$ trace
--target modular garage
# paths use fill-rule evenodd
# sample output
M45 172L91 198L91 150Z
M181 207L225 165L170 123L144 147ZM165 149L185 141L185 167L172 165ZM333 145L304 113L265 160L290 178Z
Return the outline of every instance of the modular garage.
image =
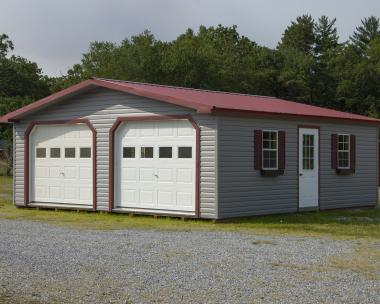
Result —
M14 202L16 206L82 209L100 211L157 214L217 219L253 215L367 206L375 206L378 199L378 128L380 121L372 118L269 97L200 90L97 78L87 80L1 117L0 123L13 123L14 137Z

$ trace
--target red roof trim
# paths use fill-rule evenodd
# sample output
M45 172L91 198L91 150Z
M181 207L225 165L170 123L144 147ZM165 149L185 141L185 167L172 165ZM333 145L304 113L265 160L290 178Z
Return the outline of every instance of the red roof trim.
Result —
M37 109L45 105L55 101L88 87L92 84L92 80L87 80L75 85L48 96L16 110L5 115L0 117L0 122L11 122L16 119L20 116L29 112Z
M318 116L311 115L295 114L279 113L259 111L251 111L235 110L219 108L215 108L212 113L223 115L247 117L270 117L277 118L285 116L289 118L299 118L312 119L316 120L321 119L333 121L344 121L358 123L362 123L376 125L380 125L380 120L375 119L367 116L368 120L363 119L351 118L338 117ZM366 117L365 115L361 117Z
M272 97L268 97L221 92L148 84L105 79L90 79L75 85L37 101L24 107L0 117L0 123L14 122L20 119L25 115L29 113L37 110L44 106L58 101L66 97L86 89L93 87L101 87L128 93L181 106L195 110L199 113L224 113L244 115L249 114L268 116L284 116L297 118L302 117L319 119L340 120L376 124L380 124L380 120L374 118L308 105L279 99Z

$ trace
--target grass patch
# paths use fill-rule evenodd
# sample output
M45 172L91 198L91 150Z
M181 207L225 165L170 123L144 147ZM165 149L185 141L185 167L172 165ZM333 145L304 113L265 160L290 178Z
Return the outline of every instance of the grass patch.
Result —
M0 201L3 200L11 200L12 198L12 191L13 193L12 186L12 179L11 177L3 176L0 175Z
M7 170L7 166L5 161L4 160L0 160L0 176L6 176Z
M329 258L327 263L321 265L317 264L306 265L304 264L295 264L279 262L271 264L273 268L285 268L302 272L302 275L305 275L318 272L327 272L344 271L353 272L366 277L367 279L380 280L380 249L378 245L373 244L369 241L365 241L365 244L359 245L353 255L337 256L333 256Z
M357 238L380 239L380 208L368 208L292 214L283 215L261 216L232 220L228 222L216 224L206 220L197 220L183 221L173 218L155 218L148 216L138 216L130 217L124 214L118 214L68 211L40 210L24 208L15 208L11 202L12 190L12 180L8 177L0 177L0 219L20 220L24 219L49 223L79 229L92 229L105 230L139 228L146 229L179 230L183 231L196 230L223 231L232 231L275 235L288 234L302 236L312 236L350 239ZM1 198L8 195L8 199Z
M351 271L365 276L370 279L380 279L380 248L373 246L359 246L353 256L346 257L340 256L330 258L330 265L335 268L340 270L347 271Z

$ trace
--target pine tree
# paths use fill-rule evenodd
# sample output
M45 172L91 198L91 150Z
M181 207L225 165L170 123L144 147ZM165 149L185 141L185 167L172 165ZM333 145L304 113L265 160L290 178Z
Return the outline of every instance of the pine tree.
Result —
M318 56L318 54L323 54L332 49L338 46L338 40L339 38L337 33L337 29L335 24L336 18L329 20L328 16L323 16L318 19L318 23L316 23L314 28L315 34L315 52Z
M279 49L285 49L298 51L304 53L311 53L314 47L315 37L314 33L314 29L315 23L313 18L309 15L303 15L298 17L297 17L296 21L292 21L291 25L287 27L283 34L281 41L278 46Z
M352 36L350 36L350 39L353 45L357 47L359 49L363 51L367 48L369 43L375 39L380 37L380 19L374 16L373 16L366 18L361 21L362 25L357 27Z

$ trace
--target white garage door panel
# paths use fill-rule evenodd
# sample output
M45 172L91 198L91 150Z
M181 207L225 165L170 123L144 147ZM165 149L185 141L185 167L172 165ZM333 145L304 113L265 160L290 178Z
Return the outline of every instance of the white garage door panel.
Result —
M140 122L127 122L120 126L115 136L115 208L153 209L180 212L195 212L196 151L196 133L190 122L186 120L178 120L174 121ZM178 147L191 147L192 153L192 158L179 158L178 153ZM172 147L172 158L159 158L159 147ZM153 147L153 158L141 158L141 147ZM123 157L123 147L131 147L135 149L135 156L130 158Z
M35 127L30 136L30 141L31 145L30 149L31 179L31 191L30 196L32 202L39 202L67 204L82 205L92 205L93 196L92 179L93 172L92 163L92 154L90 158L80 158L80 148L90 148L92 153L92 133L86 125L80 124L75 125L41 125ZM60 158L51 158L50 151L51 148L60 148ZM75 157L65 157L65 148L75 148ZM45 149L46 153L45 157L38 158L35 150L39 148Z

